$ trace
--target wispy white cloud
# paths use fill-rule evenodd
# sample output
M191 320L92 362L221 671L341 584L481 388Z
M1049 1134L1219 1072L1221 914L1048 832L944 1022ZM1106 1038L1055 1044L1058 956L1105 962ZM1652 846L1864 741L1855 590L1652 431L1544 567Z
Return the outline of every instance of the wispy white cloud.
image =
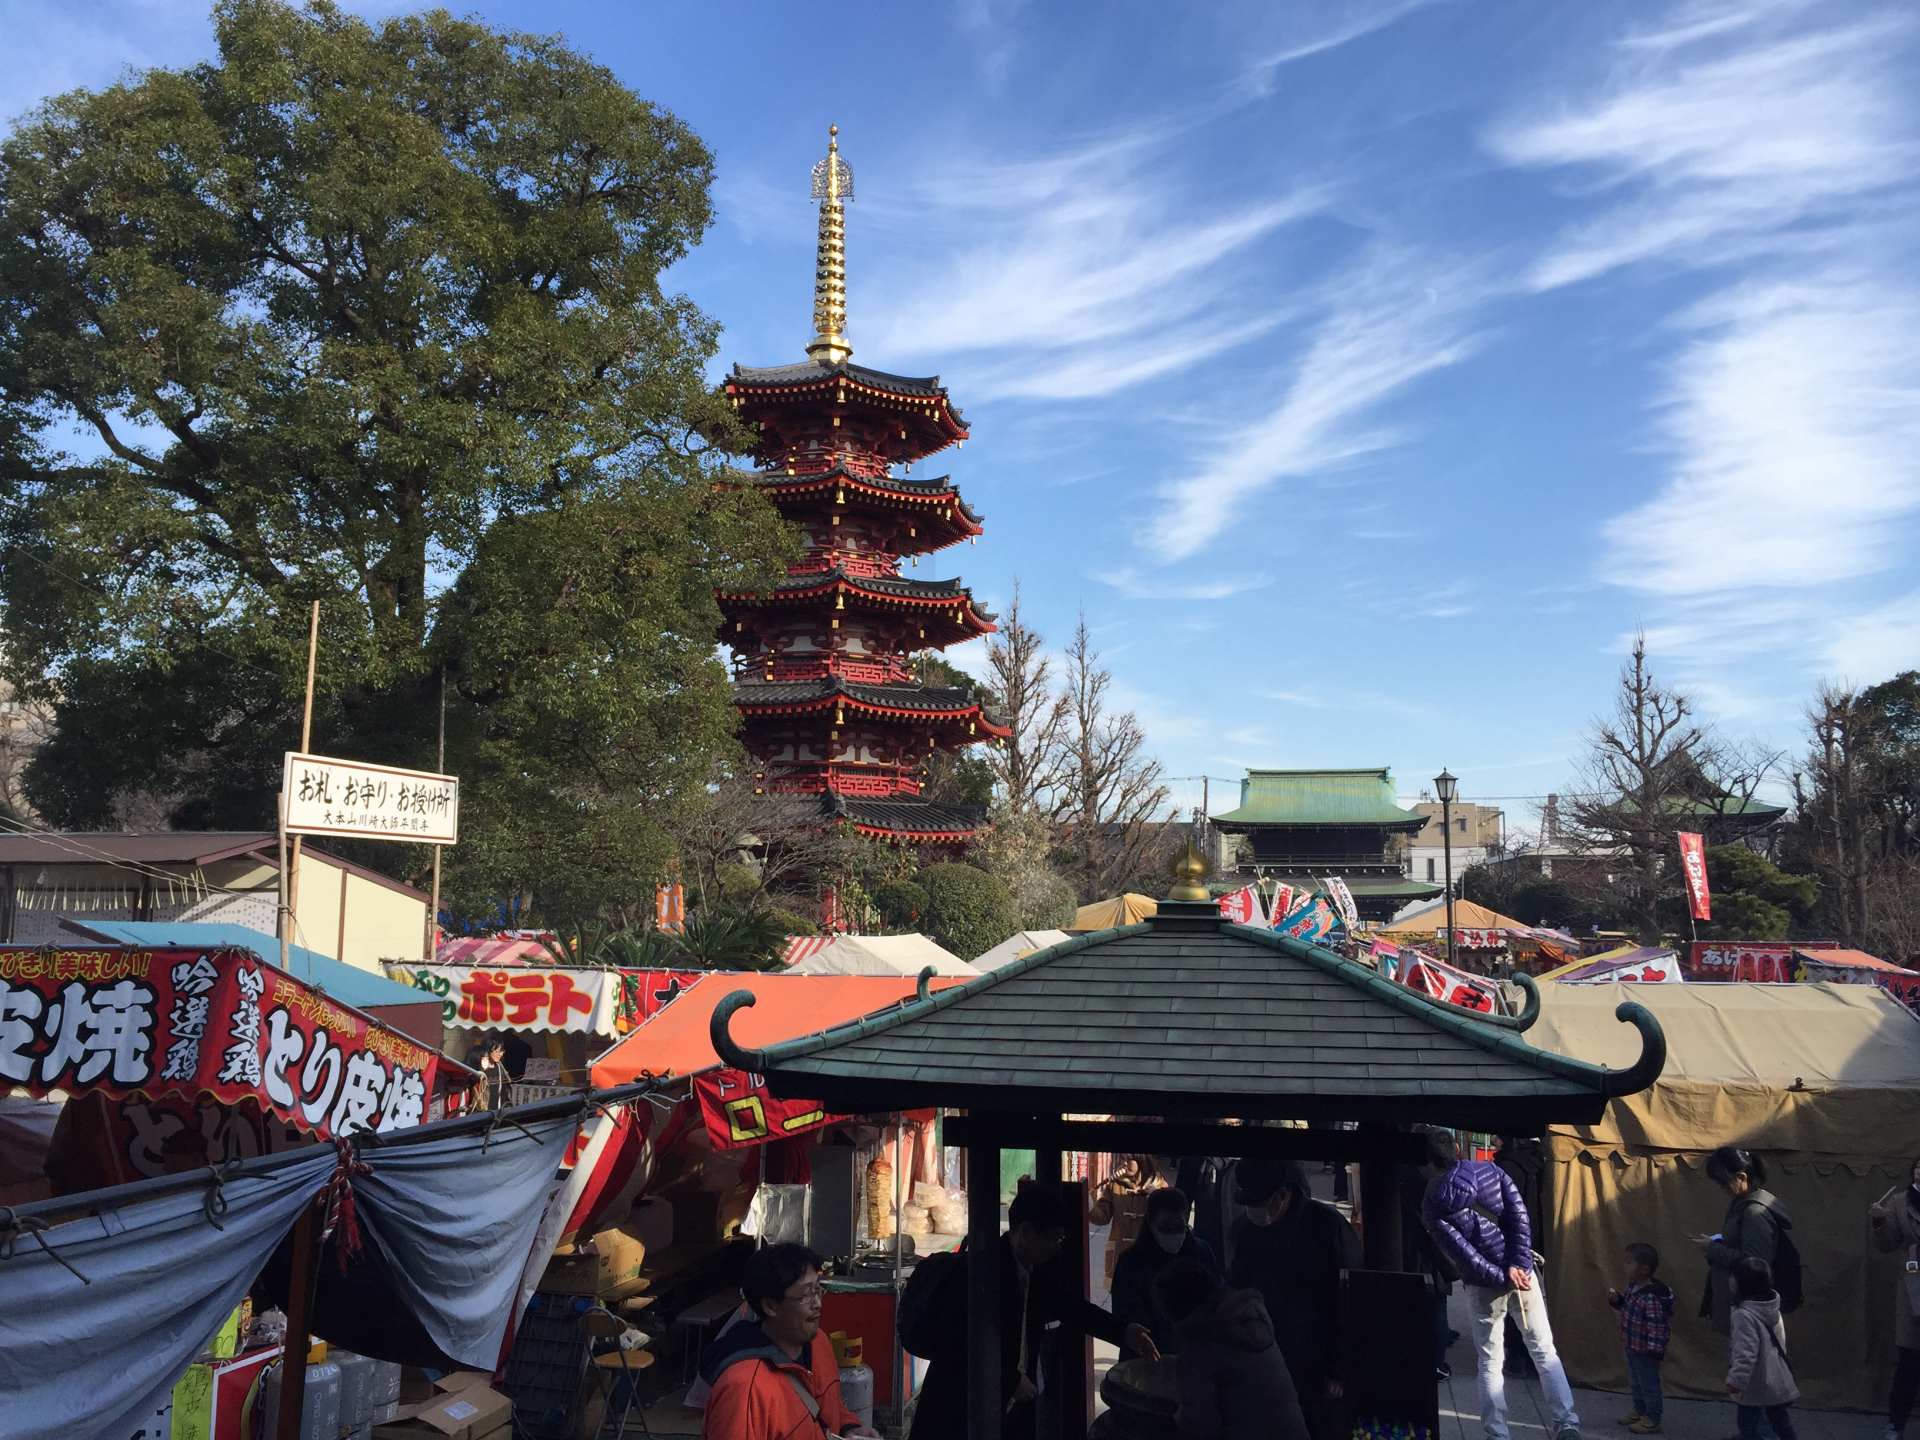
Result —
M1726 5L1670 29L1624 42L1646 53L1589 101L1559 103L1498 125L1486 137L1492 152L1516 167L1577 167L1609 206L1561 236L1533 268L1532 283L1542 290L1593 278L1624 265L1657 259L1693 266L1747 258L1771 244L1800 243L1794 228L1829 222L1910 179L1920 149L1911 130L1913 12L1821 9L1814 16L1844 15L1851 22L1829 28L1798 28L1803 6ZM1705 43L1729 37L1750 43L1730 46Z
M1916 590L1831 626L1824 656L1827 673L1849 684L1871 685L1920 664L1920 590Z
M1685 305L1652 337L1674 345L1657 372L1644 495L1602 526L1602 572L1609 582L1658 597L1646 628L1656 652L1674 656L1722 715L1745 713L1768 699L1727 680L1726 666L1761 659L1804 672L1847 651L1860 578L1899 565L1912 550L1920 498L1920 258L1913 236L1920 211L1920 100L1912 83L1920 18L1908 7L1721 0L1681 7L1618 43L1623 60L1593 95L1505 123L1489 135L1490 148L1516 166L1560 168L1592 185L1577 197L1588 217L1550 243L1529 278L1542 291L1647 262L1708 274L1717 288ZM1858 629L1861 656L1883 655L1905 635L1907 614L1895 605Z
M1132 598L1152 600L1215 601L1228 599L1270 586L1274 577L1253 575L1221 576L1206 580L1185 582L1160 580L1148 577L1133 567L1123 567L1095 574L1094 578Z
M1246 68L1243 82L1257 94L1270 93L1282 68L1333 51L1392 25L1404 16L1427 5L1433 0L1398 0L1398 4L1375 0L1371 3L1344 3L1314 11L1306 7L1288 6L1282 12L1288 19L1288 32L1277 47L1261 55Z
M1324 287L1317 298L1318 317L1310 342L1281 389L1280 404L1201 452L1189 469L1161 489L1162 512L1143 534L1142 545L1165 562L1192 557L1230 529L1249 500L1282 480L1327 471L1396 442L1398 434L1373 418L1378 408L1423 377L1463 361L1477 346L1474 313L1491 292L1483 282L1463 272L1443 273L1421 266L1413 256L1380 254Z
M1698 306L1685 317L1690 340L1672 365L1670 389L1657 421L1659 440L1673 461L1659 493L1605 525L1611 578L1635 588L1676 595L1722 592L1753 585L1816 587L1881 569L1911 551L1912 536L1893 523L1920 507L1920 289L1890 278L1836 273L1745 285Z
M968 390L978 398L1086 399L1118 393L1221 354L1269 332L1286 314L1277 303L1248 308L1246 288L1233 285L1255 247L1278 230L1322 211L1326 196L1315 188L1212 210L1178 196L1182 171L1166 161L1178 127L1143 126L1097 138L1069 151L998 165L959 158L942 167L940 181L913 195L910 221L926 258L876 281L872 332L855 337L878 353L969 363Z

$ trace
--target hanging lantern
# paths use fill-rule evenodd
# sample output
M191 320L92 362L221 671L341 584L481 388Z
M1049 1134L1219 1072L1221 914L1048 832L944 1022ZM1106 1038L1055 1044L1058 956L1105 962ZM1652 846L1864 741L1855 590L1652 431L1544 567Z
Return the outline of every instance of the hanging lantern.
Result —
M835 610L844 610L844 592L836 592L836 597Z

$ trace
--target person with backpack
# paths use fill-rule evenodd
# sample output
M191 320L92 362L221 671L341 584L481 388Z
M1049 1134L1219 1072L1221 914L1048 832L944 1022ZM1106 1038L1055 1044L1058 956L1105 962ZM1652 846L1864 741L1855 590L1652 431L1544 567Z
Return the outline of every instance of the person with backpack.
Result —
M1126 1324L1083 1298L1071 1283L1071 1268L1059 1261L1066 1234L1066 1208L1056 1188L1023 1181L1008 1210L1009 1230L999 1238L999 1320L1003 1440L1031 1440L1036 1431L1037 1401L1044 1388L1069 1382L1069 1376L1047 1374L1044 1364L1048 1334L1090 1335L1152 1359L1159 1356L1149 1331L1139 1324ZM965 1440L968 1424L968 1294L965 1245L956 1254L931 1256L919 1262L901 1298L899 1328L903 1348L931 1363L917 1402L909 1440Z
M1569 1383L1555 1346L1536 1255L1531 1244L1531 1218L1511 1177L1493 1162L1460 1160L1455 1135L1443 1130L1427 1134L1428 1169L1431 1175L1421 1218L1437 1247L1459 1273L1466 1289L1478 1358L1478 1392L1486 1440L1509 1440L1504 1363L1506 1318L1514 1315L1525 1344L1535 1362L1549 1415L1551 1440L1579 1440L1579 1419Z
M1909 1185L1893 1187L1869 1209L1869 1221L1876 1248L1885 1253L1902 1252L1902 1272L1895 1277L1895 1318L1893 1336L1897 1356L1888 1405L1887 1440L1901 1440L1920 1391L1920 1159L1914 1160L1909 1170Z
M1769 1265L1750 1255L1735 1263L1730 1276L1735 1304L1730 1316L1729 1369L1725 1387L1736 1405L1738 1440L1758 1440L1765 1422L1781 1440L1797 1440L1790 1407L1799 1394L1788 1353L1780 1300Z
M1742 1147L1724 1146L1712 1152L1705 1165L1707 1175L1729 1193L1730 1201L1719 1235L1693 1237L1701 1247L1708 1267L1708 1278L1699 1313L1722 1336L1730 1333L1734 1299L1732 1279L1734 1268L1745 1258L1761 1259L1769 1268L1772 1286L1780 1296L1782 1314L1794 1313L1803 1299L1800 1258L1791 1235L1792 1221L1778 1198L1765 1188L1766 1168L1761 1157Z

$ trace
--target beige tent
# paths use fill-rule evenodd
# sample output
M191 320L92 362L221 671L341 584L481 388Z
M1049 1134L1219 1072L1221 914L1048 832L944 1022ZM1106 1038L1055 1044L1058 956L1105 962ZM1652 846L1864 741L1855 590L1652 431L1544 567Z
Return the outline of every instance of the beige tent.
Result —
M1051 930L1025 930L1017 932L971 962L975 969L983 973L1037 951L1065 941L1070 938L1066 931Z
M1663 1373L1668 1394L1724 1399L1725 1341L1697 1316L1707 1270L1691 1235L1719 1231L1728 1198L1704 1174L1705 1157L1721 1143L1759 1150L1770 1169L1769 1187L1785 1202L1802 1259L1806 1305L1787 1321L1805 1404L1816 1407L1883 1405L1892 1357L1893 1262L1871 1251L1866 1208L1903 1178L1920 1143L1920 1022L1876 987L1821 984L1611 985L1552 987L1527 1040L1548 1050L1622 1067L1636 1059L1638 1040L1612 1013L1624 999L1642 1003L1659 1018L1670 1045L1666 1072L1650 1091L1611 1102L1600 1124L1551 1128L1547 1137L1549 1217L1536 1242L1548 1258L1547 1287L1559 1347L1576 1381L1620 1389L1625 1379L1616 1317L1605 1302L1630 1242L1651 1242L1662 1255L1661 1276L1678 1294L1674 1339Z
M922 934L888 936L841 935L789 965L789 973L821 975L916 976L930 964L939 976L971 976L977 973L973 967Z
M1129 892L1113 898L1080 906L1067 930L1072 933L1088 933L1138 923L1157 914L1158 901L1137 893Z
M1525 923L1469 900L1455 899L1453 925L1460 930L1503 930L1525 931L1531 929ZM1382 932L1387 936L1408 938L1435 935L1448 925L1446 905L1443 901L1417 911L1386 926Z

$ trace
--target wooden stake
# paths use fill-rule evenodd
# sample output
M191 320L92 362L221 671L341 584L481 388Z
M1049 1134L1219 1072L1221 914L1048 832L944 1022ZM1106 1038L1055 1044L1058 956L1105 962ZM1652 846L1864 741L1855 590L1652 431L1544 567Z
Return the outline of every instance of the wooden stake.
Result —
M286 1438L300 1435L304 1399L306 1359L310 1346L311 1311L318 1259L316 1243L321 1202L317 1200L309 1204L294 1227L287 1311L288 1327L283 1355L279 1413L275 1433Z
M424 959L430 963L436 959L437 916L440 902L441 871L443 846L435 845L433 849L430 909L427 914L424 947ZM446 673L443 664L440 673L438 730L436 761L436 772L445 773L446 705Z
M286 912L282 935L282 967L286 967L288 959L288 933L296 922L299 888L299 875L303 837L296 835L291 838L290 851L283 856L283 875L285 879ZM320 602L312 601L300 752L307 753L310 748L320 610ZM285 840L284 827L285 803L283 797L282 816L282 833Z

